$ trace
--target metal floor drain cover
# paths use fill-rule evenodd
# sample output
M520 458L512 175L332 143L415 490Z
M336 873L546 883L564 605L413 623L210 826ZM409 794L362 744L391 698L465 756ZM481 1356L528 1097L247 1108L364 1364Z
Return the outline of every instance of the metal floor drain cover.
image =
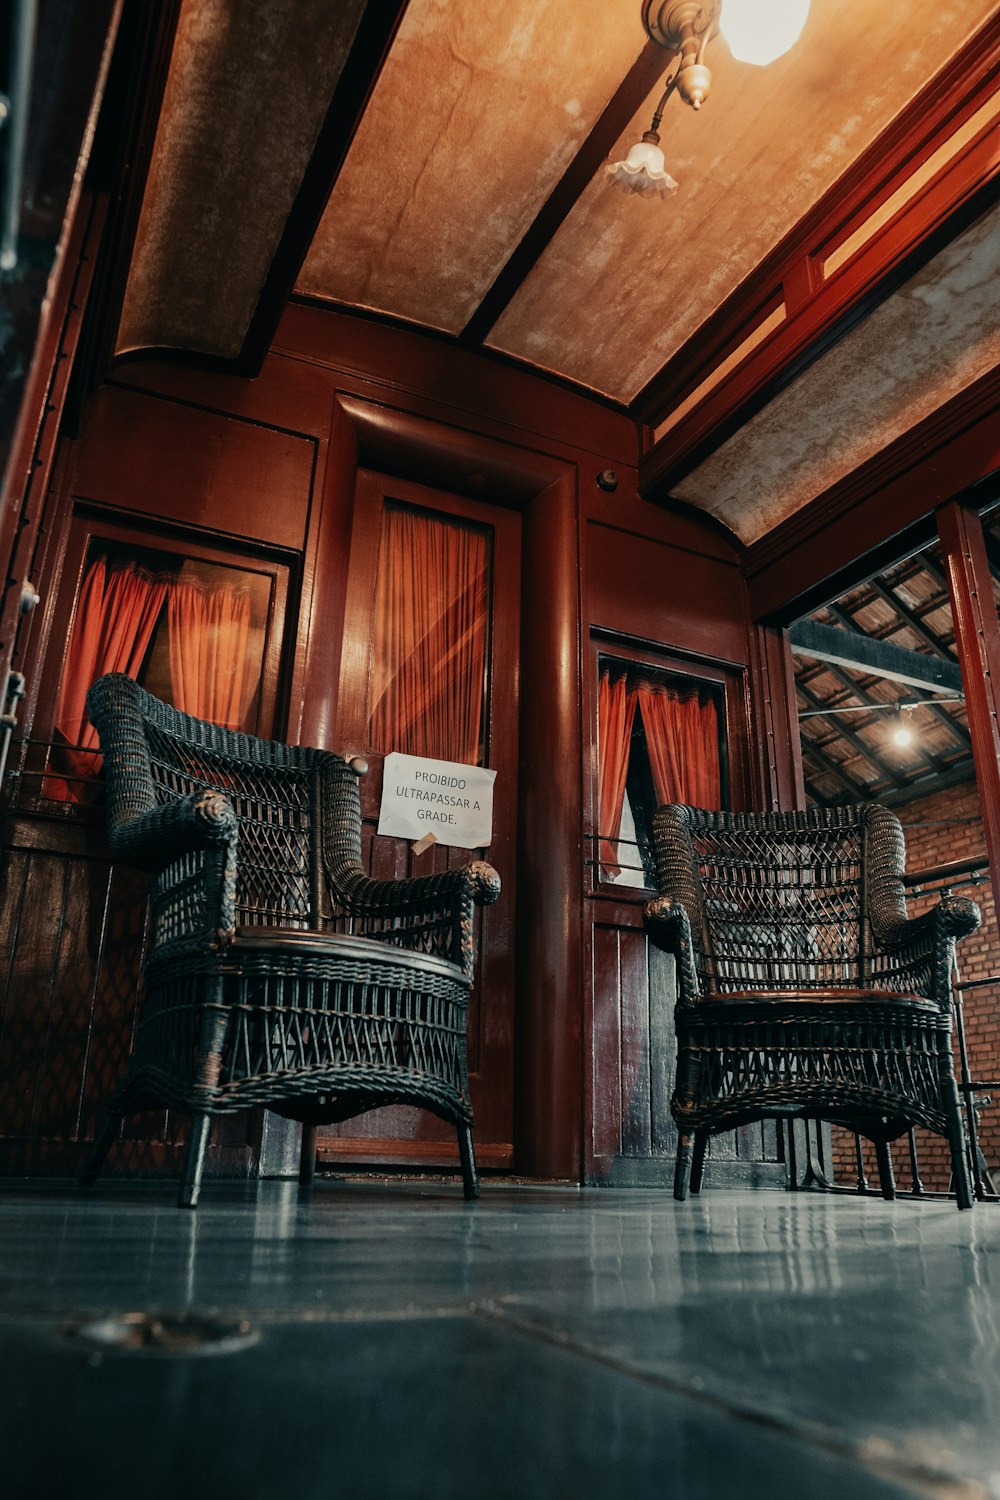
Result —
M89 1346L94 1352L193 1355L225 1353L248 1347L257 1341L259 1334L246 1319L224 1319L195 1314L181 1314L133 1312L87 1322L69 1330L70 1336Z

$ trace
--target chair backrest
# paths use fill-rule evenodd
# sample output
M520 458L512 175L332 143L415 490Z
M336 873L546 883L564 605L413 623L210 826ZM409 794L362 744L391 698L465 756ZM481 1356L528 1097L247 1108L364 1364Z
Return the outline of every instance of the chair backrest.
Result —
M681 900L691 919L695 964L703 992L804 991L867 987L873 933L906 915L901 883L905 854L901 826L892 814L875 803L838 808L755 815L718 813L680 806L659 808L653 826L660 893Z
M208 788L222 792L233 806L240 823L236 899L236 925L305 928L316 925L319 902L319 773L328 753L285 745L221 728L180 712L154 698L122 674L110 674L93 685L88 696L89 709L101 737L110 818L129 819L156 805Z

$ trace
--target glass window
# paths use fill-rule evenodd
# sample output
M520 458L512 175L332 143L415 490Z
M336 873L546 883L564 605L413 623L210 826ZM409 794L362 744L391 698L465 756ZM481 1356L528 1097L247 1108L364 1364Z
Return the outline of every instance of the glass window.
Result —
M86 714L86 693L91 683L106 672L123 672L139 681L148 691L181 710L224 727L252 732L258 724L265 642L274 579L265 573L94 536L86 547L82 579L53 723L51 767L61 775L46 777L44 795L67 800L88 800L89 782L99 768L98 740Z
M724 691L721 683L707 682L641 664L603 657L599 658L599 849L600 877L603 881L638 887L655 885L655 868L650 835L652 816L658 806L676 802L712 809L725 807L727 799L724 726Z

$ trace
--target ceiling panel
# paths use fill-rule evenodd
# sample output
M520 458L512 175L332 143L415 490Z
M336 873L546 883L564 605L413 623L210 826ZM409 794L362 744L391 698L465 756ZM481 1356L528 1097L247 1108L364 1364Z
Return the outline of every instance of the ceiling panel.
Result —
M186 348L224 357L237 356L364 7L365 0L184 0L141 212L115 352L158 346Z
M956 239L672 490L677 497L711 511L748 543L757 539L1000 363L1000 209L994 209Z
M412 0L299 278L298 292L377 310L455 333L463 328L646 42L636 0L508 0L501 5L483 5L480 0Z
M714 80L711 96L698 114L671 99L661 130L668 168L681 186L672 199L651 200L614 191L599 174L589 187L495 327L488 341L492 346L624 401L630 400L836 180L994 10L991 0L910 0L910 4L873 4L871 0L815 0L804 33L790 53L764 70L735 62L721 38L708 47ZM620 144L621 154L649 125L655 94Z

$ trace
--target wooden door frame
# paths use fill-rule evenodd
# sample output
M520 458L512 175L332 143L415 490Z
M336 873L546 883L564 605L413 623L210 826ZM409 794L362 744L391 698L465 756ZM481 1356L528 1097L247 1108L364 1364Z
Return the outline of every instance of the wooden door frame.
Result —
M517 942L516 949L514 1151L517 1170L537 1177L579 1179L582 1161L582 1010L580 857L582 791L581 642L579 514L576 465L340 390L333 414L327 502L333 502L330 484L354 494L359 467L520 511L522 524ZM339 749L335 711L339 689L340 640L331 640L306 656L296 689L289 731L303 742ZM313 598L347 599L349 520L320 525Z

